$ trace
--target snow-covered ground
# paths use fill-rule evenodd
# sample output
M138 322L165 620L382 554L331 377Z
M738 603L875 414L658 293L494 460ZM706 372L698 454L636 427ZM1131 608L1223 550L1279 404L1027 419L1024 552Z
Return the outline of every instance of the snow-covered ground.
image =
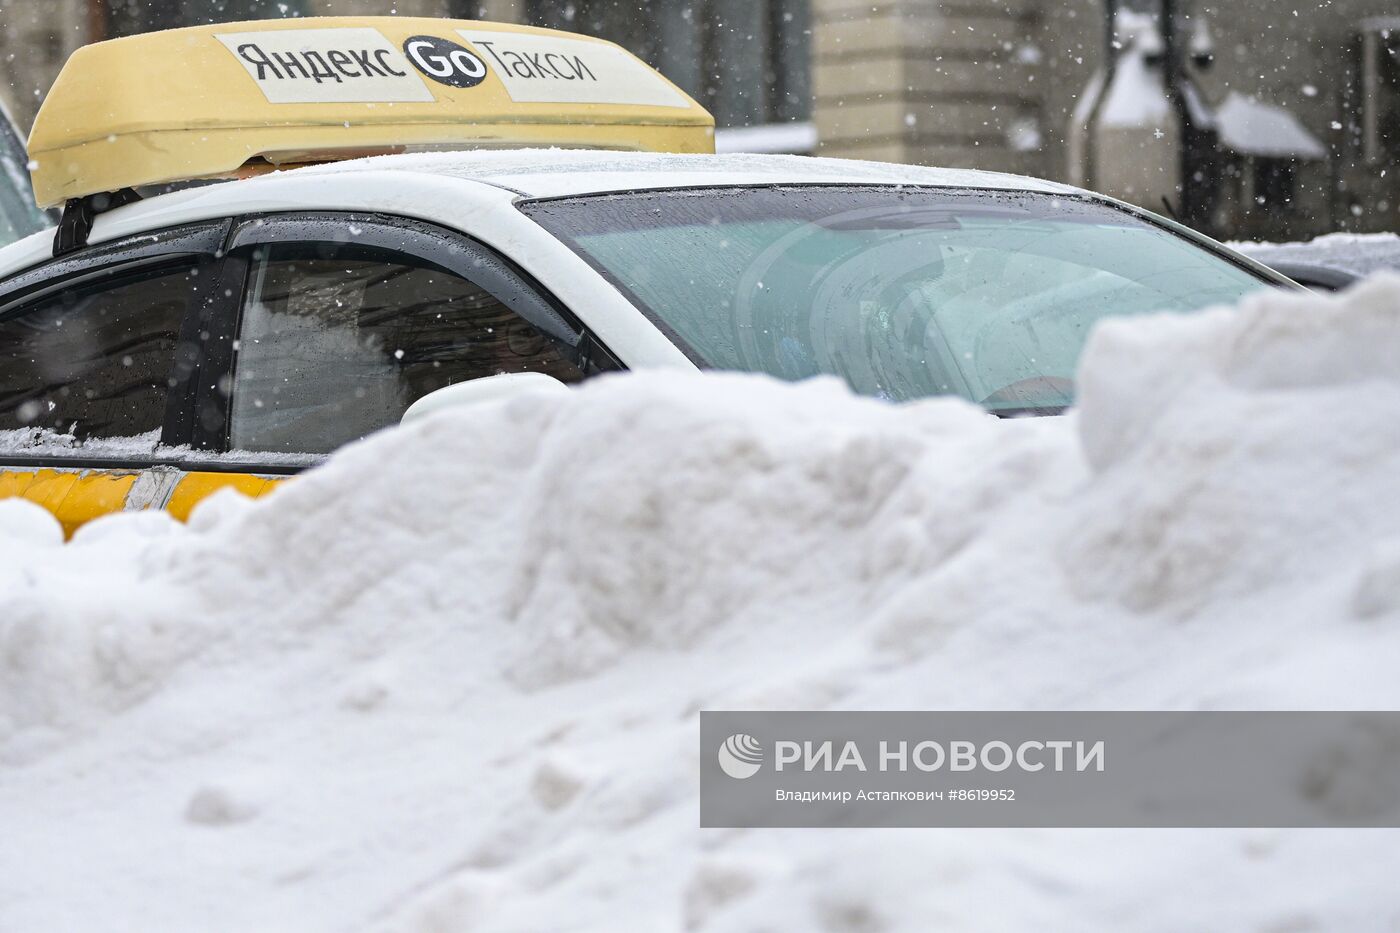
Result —
M1400 272L1400 234L1391 233L1369 234L1334 233L1318 237L1312 241L1287 243L1266 243L1236 242L1228 245L1265 264L1283 261L1303 262L1326 266L1362 276L1384 271Z
M1189 709L1400 708L1400 276L1337 297L1268 293L1230 310L1111 323L1097 330L1083 363L1081 408L1065 418L1001 422L955 400L893 406L852 397L831 381L791 386L753 377L645 374L598 380L564 398L540 397L447 413L362 441L259 503L221 494L180 527L161 514L120 514L85 527L68 546L48 513L18 500L0 505L0 926L12 930L1003 930L1381 930L1400 924L1394 874L1400 831L699 831L697 801L698 709Z

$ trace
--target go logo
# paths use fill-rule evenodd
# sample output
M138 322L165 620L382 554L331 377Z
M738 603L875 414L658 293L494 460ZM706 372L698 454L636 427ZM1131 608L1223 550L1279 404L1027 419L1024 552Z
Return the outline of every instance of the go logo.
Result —
M422 73L440 83L459 88L468 88L476 86L484 80L487 74L487 67L480 58L462 46L442 38L421 35L412 37L405 41L403 49L410 62Z

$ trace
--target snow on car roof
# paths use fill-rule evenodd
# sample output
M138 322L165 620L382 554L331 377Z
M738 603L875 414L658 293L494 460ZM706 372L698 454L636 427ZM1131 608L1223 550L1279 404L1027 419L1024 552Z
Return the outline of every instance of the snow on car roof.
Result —
M222 182L157 195L99 216L88 242L99 243L181 224L246 213L298 210L359 209L387 210L449 225L457 209L443 210L452 193L442 191L444 186L470 185L505 196L506 191L527 197L552 197L635 190L708 186L781 184L834 184L917 185L1059 194L1084 194L1080 189L1040 179L1002 173L838 159L753 153L687 155L587 150L537 148L396 154L279 171L244 180ZM0 249L0 278L46 261L52 256L52 232L46 231ZM326 190L326 185L301 185L302 180L335 184L354 173L374 173L374 180L352 192ZM404 184L386 185L393 175L403 176Z
M687 155L560 149L465 151L391 155L297 169L297 175L366 171L395 171L484 182L536 198L650 188L783 183L841 183L908 184L973 188L994 188L1049 193L1072 193L1078 189L1048 181L1003 173L788 155L756 154Z

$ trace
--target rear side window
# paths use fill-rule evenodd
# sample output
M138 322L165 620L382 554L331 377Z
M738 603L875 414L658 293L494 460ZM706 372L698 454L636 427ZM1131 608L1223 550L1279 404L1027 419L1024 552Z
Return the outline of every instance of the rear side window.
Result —
M0 429L40 428L84 438L134 437L160 431L164 422L182 321L196 298L199 269L185 268L105 282L101 288L68 289L0 318Z
M540 306L527 313L512 310L505 300L466 278L414 257L374 247L329 243L279 243L259 245L251 253L234 370L229 445L233 450L294 453L327 453L348 442L397 422L409 405L426 394L451 384L503 373L534 371L571 383L585 377L588 367L579 356L580 334L561 317Z

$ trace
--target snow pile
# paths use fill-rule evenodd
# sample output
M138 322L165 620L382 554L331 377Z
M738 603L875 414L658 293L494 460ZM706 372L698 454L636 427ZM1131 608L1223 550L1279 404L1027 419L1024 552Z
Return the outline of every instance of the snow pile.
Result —
M1264 264L1287 261L1311 263L1334 268L1362 276L1384 271L1400 272L1400 234L1391 233L1369 234L1334 233L1318 237L1312 241L1289 243L1261 243L1239 242L1228 244L1233 248Z
M68 546L47 514L23 502L0 502L0 897L15 929L295 929L484 930L1375 929L1399 924L1389 857L1400 837L1390 832L1182 831L698 831L696 717L700 708L1397 708L1400 606L1400 278L1378 278L1341 297L1266 293L1235 310L1107 323L1094 334L1082 371L1083 410L1066 418L1001 422L953 399L895 407L852 397L830 381L792 387L753 377L647 374L599 380L564 398L538 396L442 415L363 441L259 503L224 494L199 507L187 529L158 514L113 516L83 528Z

